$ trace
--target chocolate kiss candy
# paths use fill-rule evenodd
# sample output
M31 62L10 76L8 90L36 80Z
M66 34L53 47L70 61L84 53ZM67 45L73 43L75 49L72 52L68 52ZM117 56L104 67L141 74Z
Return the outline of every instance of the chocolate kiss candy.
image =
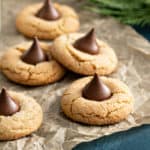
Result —
M18 112L20 108L19 107L19 106L8 94L4 88L3 88L0 94L0 115L6 115L4 116L12 115L17 112Z
M28 50L25 52L24 53L22 56L22 60L27 63L30 64L36 65L36 64L47 60L47 58L43 51L40 47L37 37L35 37L33 41L33 43L29 50Z
M38 12L36 15L36 16L46 20L57 20L60 16L60 15L56 9L54 8L52 3L51 0L45 0L45 2L43 6Z
M88 99L93 100L101 101L107 99L111 96L111 92L109 88L102 82L97 74L95 74L92 80L84 87L83 92L83 97Z
M84 52L91 54L98 54L99 50L98 46L96 42L96 38L94 29L91 29L91 30L88 34L83 37L82 37L76 41L75 42L73 45L75 48Z

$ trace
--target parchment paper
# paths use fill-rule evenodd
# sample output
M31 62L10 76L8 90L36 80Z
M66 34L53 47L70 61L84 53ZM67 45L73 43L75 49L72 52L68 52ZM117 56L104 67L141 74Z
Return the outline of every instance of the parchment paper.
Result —
M50 85L38 87L27 87L15 84L9 81L0 73L0 88L4 86L11 90L22 92L31 96L35 98L42 107L44 114L44 120L42 125L40 129L35 133L31 135L21 139L13 141L7 142L0 142L0 149L5 150L70 150L74 146L79 143L83 141L87 141L92 140L96 138L122 130L126 130L131 127L140 125L144 123L149 123L150 121L150 50L150 43L143 38L139 35L131 28L127 26L119 24L118 22L111 18L104 18L88 12L80 8L82 2L75 0L63 0L62 3L70 4L71 6L75 7L80 16L81 22L82 24L81 31L88 31L91 27L95 27L96 29L97 36L103 40L109 43L115 50L119 59L119 64L117 72L110 76L116 77L120 79L126 83L129 87L133 94L135 99L135 108L134 113L129 116L126 120L118 124L109 126L88 126L73 122L65 117L62 112L60 108L60 100L63 92L68 85L73 81L81 77L70 72L67 72L66 76L59 82ZM7 47L18 43L27 40L20 34L16 31L15 24L15 17L18 11L24 7L32 2L36 2L36 0L1 0L1 11L2 17L1 21L2 25L0 37L0 55L5 51Z

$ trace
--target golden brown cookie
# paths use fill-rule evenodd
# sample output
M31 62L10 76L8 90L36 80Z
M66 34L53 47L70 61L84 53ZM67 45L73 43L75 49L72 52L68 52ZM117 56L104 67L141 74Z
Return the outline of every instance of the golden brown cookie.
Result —
M75 121L87 124L94 125L102 125L113 124L119 122L124 119L132 112L133 108L133 98L127 86L119 80L105 77L101 77L101 79L110 89L112 93L111 97L105 100L101 101L96 101L84 98L82 92L85 86L91 81L93 77L86 77L73 82L65 91L61 101L61 106L63 111L66 115L68 117Z
M25 8L20 12L19 13L16 20L16 26L19 31L26 36L31 37L37 36L40 39L53 39L65 33L68 33L77 31L79 28L79 19L76 13L73 9L68 6L64 5L61 5L57 3L54 4L54 6L59 13L60 11L60 18L56 20L49 21L40 18L36 16L37 12L39 11L43 4L41 3L37 3L39 4L32 4L29 6Z
M54 82L62 78L65 72L64 68L52 58L51 57L49 51L50 45L45 43L40 43L41 47L50 60L39 63L35 65L29 64L25 62L21 59L22 54L31 46L31 43L30 42L26 42L13 47L12 47L1 57L0 62L0 68L7 78L17 83L27 85L33 86L42 85Z
M109 47L109 45L102 41L97 39L97 44L99 49L99 53L95 55L90 54L79 50L74 47L73 44L76 40L83 36L83 34L79 34L73 33L75 34L69 34L63 35L59 37L54 41L51 51L52 56L59 62L65 66L67 68L74 72L85 75L92 75L96 73L97 73L100 75L107 75L111 73L116 69L117 65L117 58L112 48Z
M33 98L23 95L23 94L11 91L8 91L9 95L20 105L20 110L14 114L10 116L8 116L0 115L0 140L11 140L20 138L30 134L35 131L39 128L42 122L43 115L42 110L40 106Z

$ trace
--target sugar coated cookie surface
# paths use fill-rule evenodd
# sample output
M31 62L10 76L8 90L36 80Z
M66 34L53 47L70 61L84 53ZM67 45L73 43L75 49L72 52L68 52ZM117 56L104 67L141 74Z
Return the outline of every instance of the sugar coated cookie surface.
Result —
M112 93L112 95L107 99L102 101L98 101L85 98L84 99L83 93L82 93L85 86L91 81L93 77L85 77L74 82L68 87L64 93L64 94L61 101L61 105L62 109L66 116L72 119L72 120L86 124L93 125L104 125L113 124L119 122L127 117L132 112L133 108L133 98L127 86L119 80L105 77L101 77L101 79L110 89ZM96 95L96 90L95 93Z
M63 35L59 37L55 40L53 44L53 48L51 49L51 53L55 59L67 68L72 71L80 74L87 75L92 75L96 73L97 73L100 75L107 75L111 73L116 69L118 61L115 53L112 48L111 48L104 42L97 39L97 44L99 49L99 53L97 54L90 54L79 50L74 47L73 45L76 40L83 36L83 34L79 34L73 33L75 34L71 34Z
M79 20L78 16L74 10L68 6L55 3L54 6L59 13L60 13L60 17L58 19L54 20L47 20L37 17L36 15L43 5L44 4L40 3L38 4L32 4L29 6L28 6L19 12L16 21L16 26L19 31L26 36L31 37L37 36L40 39L53 39L65 33L68 33L77 31L79 28Z
M20 108L21 109L17 112L10 116L0 115L0 140L12 140L20 138L30 134L35 131L39 128L42 122L43 116L42 110L39 104L32 98L24 95L24 94L11 91L8 91L9 95L19 104Z
M41 48L47 56L49 60L41 62L35 65L24 62L21 58L24 52L30 48L32 44L33 43L27 42L26 42L10 48L0 59L0 68L6 77L11 80L17 83L32 86L43 85L47 84L52 83L62 78L65 72L65 69L58 63L52 58L49 52L50 44L40 43Z

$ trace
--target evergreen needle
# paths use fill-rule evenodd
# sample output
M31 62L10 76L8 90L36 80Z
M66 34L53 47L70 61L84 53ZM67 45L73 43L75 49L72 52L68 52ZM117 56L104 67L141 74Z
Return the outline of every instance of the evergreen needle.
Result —
M108 16L112 16L116 18L120 21L127 24L133 25L137 25L146 26L150 25L150 0L86 0L88 1L87 6L88 9L97 13Z

